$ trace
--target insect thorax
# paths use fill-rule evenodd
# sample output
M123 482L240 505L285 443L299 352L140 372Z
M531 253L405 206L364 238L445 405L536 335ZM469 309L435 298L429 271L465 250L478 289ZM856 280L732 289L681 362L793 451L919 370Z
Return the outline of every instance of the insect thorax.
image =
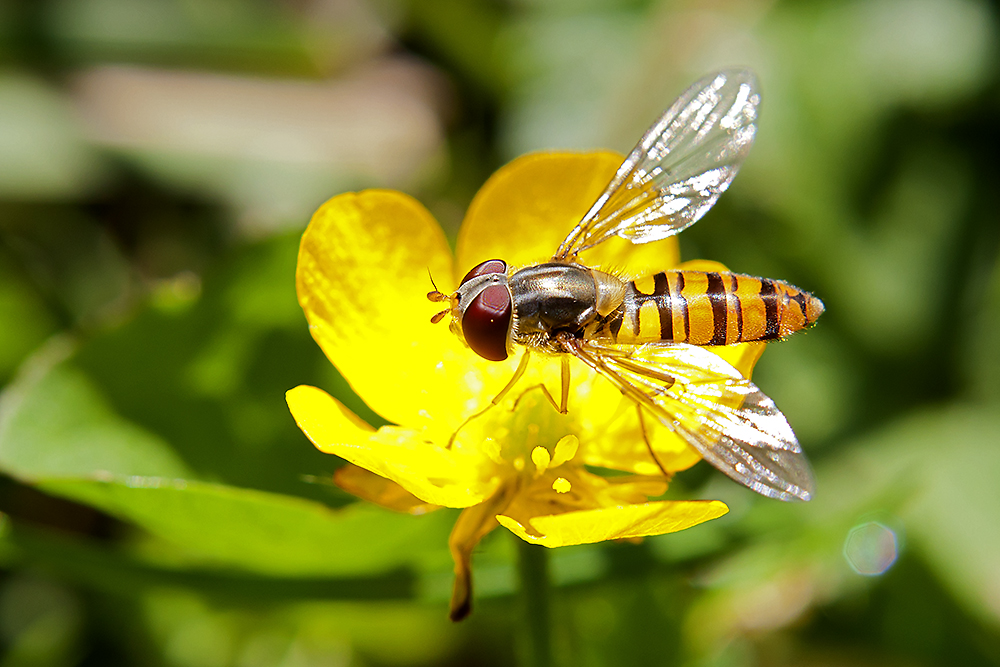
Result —
M577 264L550 262L521 269L512 275L509 282L516 315L516 340L522 344L536 346L560 332L566 332L578 337L582 335L586 327L598 317L597 303L598 289L592 269Z

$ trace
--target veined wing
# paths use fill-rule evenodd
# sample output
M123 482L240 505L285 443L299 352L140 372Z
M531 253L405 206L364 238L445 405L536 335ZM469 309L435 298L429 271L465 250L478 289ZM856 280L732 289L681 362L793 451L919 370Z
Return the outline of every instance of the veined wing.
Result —
M688 89L647 132L619 168L613 179L585 216L560 245L553 259L564 260L617 235L634 243L645 243L665 238L686 228L702 217L728 187L751 148L756 131L757 107L760 101L755 76L748 70L725 70L703 78Z
M782 500L810 500L814 486L811 469L786 419L771 400L727 362L706 349L685 344L652 344L639 347L624 345L603 345L574 340L567 344L567 350L613 382L627 396L656 416L663 425L680 436L714 466L738 482L763 495Z

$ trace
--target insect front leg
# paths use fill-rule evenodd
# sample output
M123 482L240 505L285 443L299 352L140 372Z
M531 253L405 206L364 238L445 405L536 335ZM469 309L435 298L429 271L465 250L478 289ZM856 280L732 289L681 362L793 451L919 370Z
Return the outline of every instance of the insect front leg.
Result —
M454 432L449 440L447 447L449 450L452 446L459 433L468 423L484 414L489 410L499 404L526 372L530 358L530 350L525 349L520 361L511 379L492 400L486 407L470 416L463 421Z
M563 354L561 357L561 399L559 411L561 415L568 413L568 403L570 380L570 359L568 355Z

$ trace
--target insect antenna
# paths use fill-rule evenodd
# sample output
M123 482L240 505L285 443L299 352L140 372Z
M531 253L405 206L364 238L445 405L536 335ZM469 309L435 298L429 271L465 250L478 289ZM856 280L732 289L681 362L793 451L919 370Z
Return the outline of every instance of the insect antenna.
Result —
M442 302L450 300L451 296L440 291L434 281L429 268L428 269L428 275L434 289L433 291L427 293L427 298L432 302ZM437 324L452 310L448 308L433 315L431 319L431 324Z
M427 298L433 302L441 302L449 300L450 296L440 291L437 286L428 267L428 275L434 289L433 291L427 293ZM444 312L434 316L438 319L432 319L432 322L436 323L440 321L441 317L443 317L443 313L447 313L449 311L442 311Z

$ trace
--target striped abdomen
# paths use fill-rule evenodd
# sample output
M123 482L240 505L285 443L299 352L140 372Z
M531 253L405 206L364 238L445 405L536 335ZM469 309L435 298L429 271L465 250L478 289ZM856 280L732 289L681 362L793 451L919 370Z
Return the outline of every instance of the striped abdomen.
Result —
M819 299L782 281L730 273L678 270L664 272L628 283L624 302L605 318L597 332L597 336L607 336L620 343L640 343L660 341L683 342L696 345L725 345L741 342L773 340L783 338L812 324L822 313L825 307Z

